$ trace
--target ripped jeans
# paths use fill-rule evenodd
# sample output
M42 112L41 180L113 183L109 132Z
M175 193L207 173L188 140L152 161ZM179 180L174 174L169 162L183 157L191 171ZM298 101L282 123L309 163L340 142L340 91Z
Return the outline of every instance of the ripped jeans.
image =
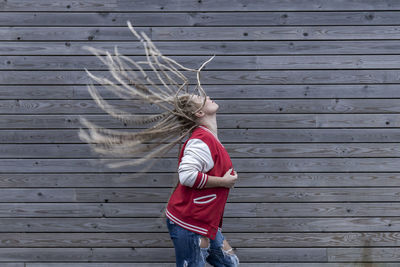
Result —
M239 259L235 254L231 254L223 250L223 243L224 237L219 229L214 240L210 240L210 244L208 248L200 248L200 241L201 235L185 229L174 223L167 217L166 221L170 236L173 242L175 248L176 264L177 267L204 267L206 262L206 261L214 267L235 267L239 265Z

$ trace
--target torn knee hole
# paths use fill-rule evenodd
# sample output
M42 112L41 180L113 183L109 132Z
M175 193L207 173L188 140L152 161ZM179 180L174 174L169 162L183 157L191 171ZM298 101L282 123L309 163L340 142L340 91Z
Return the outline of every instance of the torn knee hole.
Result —
M200 240L200 247L203 248L209 248L210 244L210 243L209 239L205 237L201 237Z
M224 248L223 250L224 252L230 254L234 255L235 254L233 250L233 248L232 248L225 250Z
M226 253L231 254L235 254L232 247L229 244L226 240L223 241L222 250Z

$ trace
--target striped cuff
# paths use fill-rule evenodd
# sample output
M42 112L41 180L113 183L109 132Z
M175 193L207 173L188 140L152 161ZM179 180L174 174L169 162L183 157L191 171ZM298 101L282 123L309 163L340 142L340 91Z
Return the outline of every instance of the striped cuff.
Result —
M199 171L195 182L193 186L193 188L202 189L203 189L206 184L208 180L208 175Z

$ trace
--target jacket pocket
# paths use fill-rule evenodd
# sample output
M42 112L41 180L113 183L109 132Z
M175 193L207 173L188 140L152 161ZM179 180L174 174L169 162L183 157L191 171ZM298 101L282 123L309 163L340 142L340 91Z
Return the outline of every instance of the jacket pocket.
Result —
M215 194L211 194L207 195L199 197L193 199L193 202L196 204L205 204L209 203L213 201L217 198L217 195Z

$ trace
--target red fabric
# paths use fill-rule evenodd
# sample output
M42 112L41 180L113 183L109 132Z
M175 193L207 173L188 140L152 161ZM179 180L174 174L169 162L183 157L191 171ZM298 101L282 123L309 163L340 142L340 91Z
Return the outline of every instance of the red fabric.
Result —
M180 182L172 194L167 206L166 216L175 223L186 229L200 234L214 240L219 227L222 227L223 215L230 188L219 187L211 188L204 188L209 175L221 177L233 166L229 155L222 144L218 140L209 130L197 127L193 132L189 139L185 142L180 153L178 165L182 158L185 147L188 141L193 138L201 139L209 147L214 164L214 167L205 174L199 172L193 187L184 186ZM207 180L201 184L203 177Z
M204 188L204 187L208 180L208 175L204 173L200 172L199 171L195 182L193 186L195 188L200 189Z

